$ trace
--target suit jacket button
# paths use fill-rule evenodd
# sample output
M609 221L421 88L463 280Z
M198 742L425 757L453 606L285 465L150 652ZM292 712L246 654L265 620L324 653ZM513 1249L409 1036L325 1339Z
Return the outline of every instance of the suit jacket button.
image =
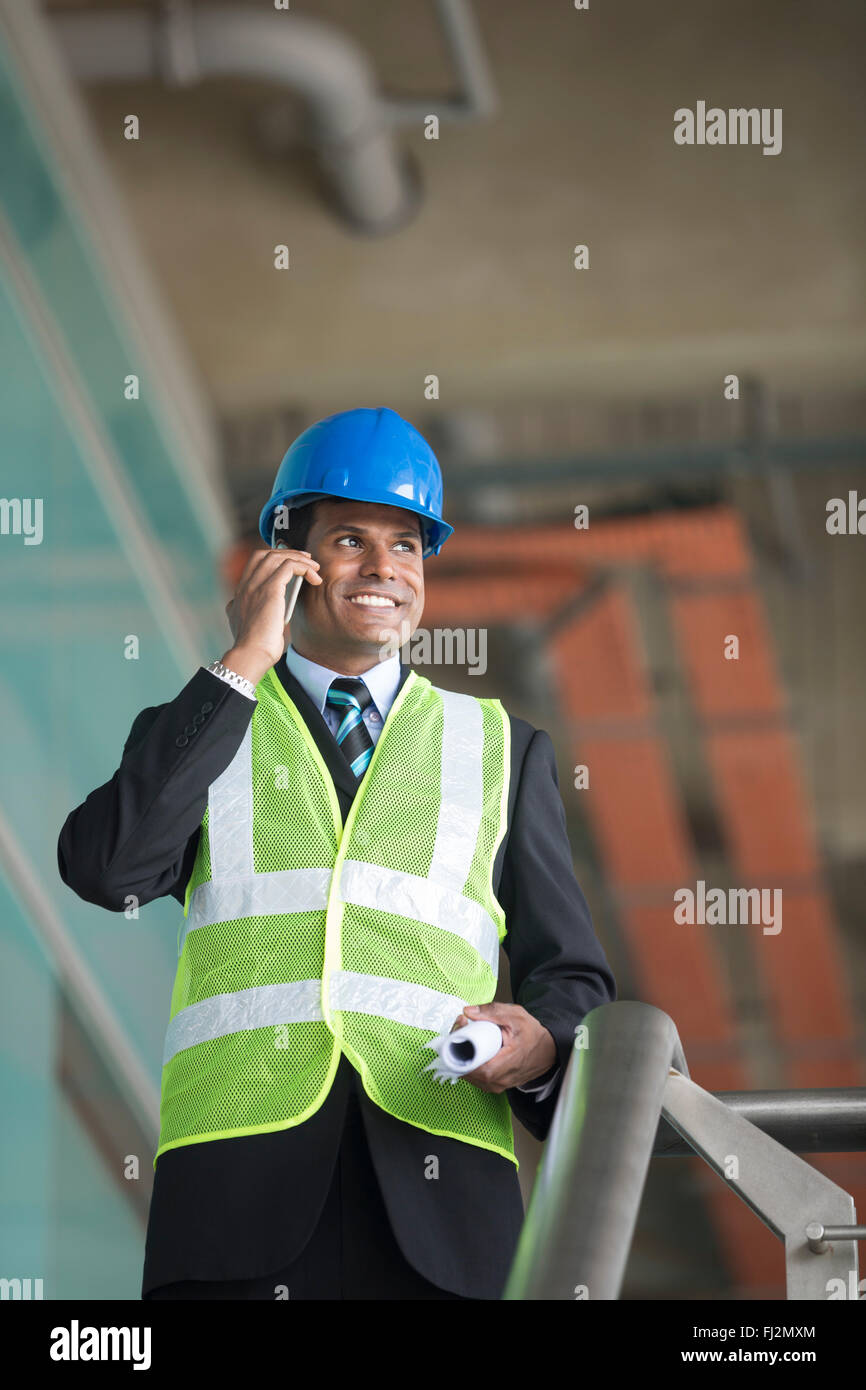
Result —
M175 742L177 747L184 747L188 744L189 740L186 736L182 734L177 738Z
M213 705L211 701L207 701L202 704L201 710L202 714L206 714L210 713L213 709Z
M192 722L197 728L201 726L205 721L205 715L201 713L197 713L193 718Z
M184 727L184 733L189 736L194 736L197 732L197 727L193 725L189 725Z

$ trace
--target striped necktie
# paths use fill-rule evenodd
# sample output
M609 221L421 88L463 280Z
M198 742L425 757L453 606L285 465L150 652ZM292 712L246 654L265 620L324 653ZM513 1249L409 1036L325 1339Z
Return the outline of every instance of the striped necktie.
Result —
M368 767L374 748L374 742L363 721L363 712L372 702L372 698L364 682L357 678L339 678L332 682L326 697L326 704L338 709L342 716L335 738L349 762L355 776L360 779Z

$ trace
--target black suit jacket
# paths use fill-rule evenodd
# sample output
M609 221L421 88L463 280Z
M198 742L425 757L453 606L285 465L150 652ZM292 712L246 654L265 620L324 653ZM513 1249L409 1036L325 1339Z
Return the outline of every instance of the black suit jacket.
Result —
M174 701L142 711L133 724L118 771L68 816L58 839L60 877L80 898L119 912L133 893L142 905L168 893L182 903L195 856L210 785L233 759L252 717L255 703L201 667ZM316 1227L336 1161L349 1089L357 1076L344 1055L323 1106L302 1125L273 1133L191 1144L165 1152L157 1161L146 1245L143 1292L174 1281L256 1277L282 1268L298 1256ZM577 1024L593 1007L616 998L612 972L594 933L587 904L574 875L552 745L547 733L513 717L507 829L494 863L493 888L505 914L512 997L552 1032L561 1070L554 1093L543 1102L515 1089L507 1093L513 1113L538 1139L546 1138ZM515 1166L499 1154L402 1123L377 1107L357 1083L368 1143L394 1234L406 1258L427 1280L462 1296L495 1299L502 1293L522 1221L523 1207ZM334 781L344 822L359 784L321 713L282 660L275 670L307 723ZM412 668L401 664L401 687Z

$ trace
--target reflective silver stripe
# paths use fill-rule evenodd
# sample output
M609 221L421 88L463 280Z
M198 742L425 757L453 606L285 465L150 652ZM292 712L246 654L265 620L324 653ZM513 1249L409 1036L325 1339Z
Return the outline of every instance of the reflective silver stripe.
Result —
M443 703L443 726L441 760L441 798L436 838L429 873L429 878L460 894L465 886L474 856L483 808L483 715L481 706L474 697L433 687Z
M211 879L234 878L254 874L253 835L252 722L235 756L223 772L210 786L208 800L209 813L208 822L211 874Z
M181 1009L171 1021L166 1032L163 1066L184 1049L231 1034L263 1027L293 1023L322 1021L321 980L314 979L292 983L264 986L218 995ZM336 971L330 976L329 995L331 1007L336 1010L369 1014L421 1029L439 1032L450 1028L462 1010L465 1001L458 996L436 991L421 985L353 972Z
M356 860L345 860L340 879L340 896L344 901L428 923L440 929L458 935L474 948L488 964L495 978L499 975L499 939L497 927L482 905L435 881Z
M177 1053L196 1044L239 1032L269 1026L322 1020L321 997L321 980L313 979L292 983L257 987L215 996L180 1010L170 1022L165 1037L163 1066L167 1065Z
M188 916L183 925L178 945L180 952L188 932L204 926L246 918L326 909L333 870L327 866L302 869L275 871L199 884L191 896Z
M449 1029L461 1012L465 1001L459 997L439 992L421 985L347 971L334 971L329 979L329 998L331 1007L336 1010L369 1014L421 1029L439 1032Z

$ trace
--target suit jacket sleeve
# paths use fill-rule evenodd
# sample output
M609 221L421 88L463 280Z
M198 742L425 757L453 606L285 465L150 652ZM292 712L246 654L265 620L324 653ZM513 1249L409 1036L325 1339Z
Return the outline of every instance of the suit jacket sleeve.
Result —
M593 928L588 905L575 876L552 743L546 731L536 729L524 756L504 858L498 896L506 915L507 933L503 943L510 965L512 998L551 1032L557 1048L557 1064L533 1086L560 1072L551 1094L543 1102L514 1088L507 1092L513 1112L537 1139L546 1138L573 1045L575 1028L590 1010L617 997L613 974Z
M168 893L182 902L195 855L210 784L225 770L240 746L256 703L202 667L172 702L143 710L134 721L120 764L110 780L93 791L66 819L58 839L58 867L62 879L77 895L108 910L121 911L129 894L142 905Z

